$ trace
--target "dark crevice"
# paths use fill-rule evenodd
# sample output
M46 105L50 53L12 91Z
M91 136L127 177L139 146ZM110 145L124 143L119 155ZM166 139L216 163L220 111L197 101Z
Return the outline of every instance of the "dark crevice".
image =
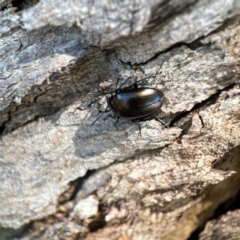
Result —
M25 122L19 126L14 127L14 129L10 129L10 133L11 132L18 129L18 128L23 127L31 123L31 122L38 121L40 117L45 117L43 116L36 115L35 117L30 120ZM8 133L8 130L7 130L3 133L4 135ZM11 120L12 119L8 120L11 121ZM46 116L48 116L47 114Z
M58 200L59 204L61 205L65 204L69 201L80 200L77 198L79 198L78 194L80 190L83 190L83 192L89 192L85 195L80 197L80 199L85 198L89 195L94 193L96 191L94 187L92 192L87 190L85 185L89 185L88 179L97 171L93 170L88 170L85 175L85 176L79 178L69 183L69 189L63 193L61 195ZM88 225L89 231L92 232L97 231L97 230L102 228L106 225L105 216L108 208L105 204L100 202L98 209L98 213L96 217L94 217L90 223ZM68 217L69 213L66 213L66 217ZM91 186L88 187L91 189Z
M239 209L240 209L240 190L237 195L233 198L232 199L228 199L225 203L221 204L215 211L214 215L209 219L208 219L206 223L215 219L217 219L224 215L229 211L233 211ZM195 230L187 240L198 240L199 238L200 233L204 230L205 226L206 225L203 225Z
M70 211L73 209L66 207L65 212L63 212L60 210L63 205L67 206L68 201L74 201L80 189L82 188L83 184L95 171L91 170L88 170L84 177L80 177L73 181L69 182L69 188L59 196L58 201L59 204L54 214L47 216L37 220L33 220L29 223L25 225L21 228L16 230L12 229L8 229L0 228L0 236L11 236L11 238L18 237L27 237L31 236L31 232L37 233L36 237L40 237L48 229L49 225L49 218L52 222L52 226L55 223L61 222L64 218L68 218ZM97 215L96 221L95 218L92 223L89 227L90 231L94 231L94 230L99 228L105 224L103 221L105 217L103 209L103 203L99 207L100 212L98 217ZM6 238L3 238L3 240L8 240L10 237ZM62 217L57 215L62 213ZM42 229L39 229L39 226L42 226Z
M195 105L190 111L186 111L182 113L176 113L175 116L170 124L170 126L174 126L173 125L178 123L181 120L187 117L190 113L195 112L197 112L201 110L201 108L205 108L210 106L211 105L215 104L219 97L222 91L227 91L233 88L236 84L234 83L222 89L217 91L218 92L214 94L210 96L210 97L203 101ZM201 120L201 116L199 115L200 120ZM202 123L204 127L204 123L202 121ZM185 122L184 124L186 124Z
M240 24L240 14L236 14L234 17L225 19L220 26L211 32L211 34L215 34L223 31L227 28L233 24L234 24L235 21L238 21Z
M65 204L70 201L75 201L76 203L81 199L83 199L93 194L101 187L103 183L95 182L97 181L92 181L91 177L96 173L96 170L88 170L85 175L85 176L79 178L69 183L69 189L63 193L62 194L59 198L58 201L60 205L60 206ZM106 224L105 217L107 213L108 208L109 208L105 203L100 201L98 208L98 212L96 217L95 215L90 222L88 224L89 231L92 232L96 231L101 228L103 228ZM71 212L72 208L65 214L65 217L69 217L69 213Z
M239 15L238 15L233 18L230 18L223 21L221 25L216 29L215 29L207 35L205 36L201 36L193 41L189 43L183 42L179 42L175 44L170 46L162 51L161 51L157 53L152 57L146 61L145 62L130 64L135 67L148 64L150 62L156 59L161 55L165 53L167 53L177 48L184 46L188 47L190 50L195 51L199 48L202 47L210 47L212 43L211 42L207 43L203 43L202 40L206 38L206 37L216 33L220 31L222 31L229 26L237 19L239 18Z
M211 105L215 104L219 97L222 91L226 91L232 89L237 84L231 84L231 85L226 87L222 89L217 91L218 92L212 95L207 99L197 104L189 111L188 111L177 113L174 115L169 117L174 120L172 120L169 125L169 127L177 126L184 130L182 132L180 135L177 139L177 140L180 144L182 136L187 134L192 124L192 115L197 112L202 125L202 127L204 127L204 123L202 118L199 114L198 112L203 108L209 107ZM183 123L182 121L183 119Z
M0 8L0 11L5 12L3 11L7 11L7 10L12 8L12 6L2 6L4 7Z
M5 133L6 131L6 124L11 121L11 116L10 111L7 113L8 117L7 115L7 120L5 122L4 121L0 127L0 140L1 138Z
M229 206L229 203L227 206L226 204L222 206L221 206L217 209L216 213L221 213L222 216L222 214L221 210L223 209L225 210L224 214L225 213L227 208L227 211L233 211L239 209L240 209L240 191L239 191Z
M37 4L40 0L13 0L12 3L13 7L16 7L17 9L16 13L17 12L18 12L26 9L32 7Z
M0 125L0 138L2 134L3 134L5 130L5 125L4 123L1 127Z
M60 195L58 200L59 204L64 204L69 201L73 201L76 197L80 189L82 189L82 188L84 184L90 176L94 173L95 173L95 170L88 170L85 175L74 180L69 183L69 187L65 192ZM69 193L70 191L70 195Z
M240 191L238 191L236 195L233 197L227 199L221 204L216 208L213 214L210 218L205 221L205 223L195 230L188 239L189 240L198 240L199 238L199 236L204 229L207 223L213 220L217 220L219 219L230 211L234 211L240 209ZM226 153L225 154L222 158L221 161L215 162L211 168L220 169L227 171L234 170L239 176L239 172L235 170L237 169L231 168L222 168L218 165L223 165L224 160L225 161L229 161L229 158L234 150L235 149L240 147L238 146Z
M201 47L207 47L211 46L211 43L209 43L205 44L201 42L201 40L206 38L206 36L203 36L190 43L180 42L177 43L165 49L164 50L157 53L152 57L144 62L138 63L131 64L133 65L131 66L137 67L148 64L149 62L153 61L159 57L161 55L169 52L175 50L173 49L179 48L183 46L185 46L191 50L194 51Z
M131 64L135 67L138 67L144 65L146 65L150 62L155 60L156 59L161 55L165 53L169 53L167 52L174 50L176 48L178 48L182 46L186 46L186 43L179 43L181 42L177 43L173 45L172 45L168 48L167 48L164 50L157 53L152 57L144 62Z
M7 121L4 123L3 124L0 128L0 137L16 130L19 128L23 127L33 122L37 121L41 118L46 117L48 117L57 113L60 109L60 107L58 108L54 108L54 110L50 113L43 114L39 114L30 119L31 120L26 121L23 123L17 125L17 123L15 126L11 128L7 127L7 123L10 122L11 122L11 118L12 118L10 114L9 118L8 121Z
M137 67L148 64L149 62L153 61L159 57L161 55L169 52L175 50L173 49L179 48L183 46L185 46L191 50L194 51L201 47L207 47L211 46L211 43L206 43L206 44L201 42L201 40L205 39L208 36L202 36L190 43L182 42L178 42L170 46L162 51L158 52L152 57L144 62L138 63L133 63L135 64L130 63L129 65L134 66L132 67ZM209 33L210 36L213 33Z
M107 223L105 220L106 212L106 205L102 203L103 204L99 204L98 211L98 216L91 221L88 225L88 227L90 232L94 232L98 230L99 229L103 228Z
M121 63L123 66L127 66L131 69L134 69L134 65L130 62L132 61L124 62L119 56L119 59Z
M187 46L190 50L195 51L199 48L204 47L210 47L211 45L210 41L209 43L203 43L200 41L206 38L206 36L203 36L194 41L190 43L186 43L185 46Z
M204 122L202 116L199 114L198 113L199 116L200 122L201 120L202 128L204 127Z
M199 240L199 235L204 228L202 228L204 227L200 228L193 232L189 238L186 240Z

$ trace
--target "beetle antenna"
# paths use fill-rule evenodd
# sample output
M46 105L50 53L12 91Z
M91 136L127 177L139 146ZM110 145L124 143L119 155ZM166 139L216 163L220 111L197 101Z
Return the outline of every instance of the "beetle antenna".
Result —
M163 65L165 61L165 59L163 59L158 69L154 75L155 79L154 82L154 84L156 80L156 76L160 73L159 72Z
M162 61L160 65L156 72L147 77L137 80L136 79L134 84L138 84L138 83L143 81L152 77L156 77L159 73L159 72L163 65L165 61L165 59L163 60ZM155 79L154 83L156 81Z
M120 85L119 89L121 89L124 84L128 81L129 81L130 77L128 78Z
M109 111L108 109L108 105L106 108L102 113L91 125L94 125L96 121L97 122L103 115L103 114ZM108 99L106 95L104 93L104 96Z
M115 89L117 89L117 87L119 80L119 76L116 83Z
M103 113L90 125L94 125L95 123L96 122L102 117L104 113L109 112L109 110L107 110L107 108L103 111L105 112L101 112Z
M169 128L169 124L168 124L158 117L156 115L155 120L156 120L163 124L165 127Z
M96 122L102 117L105 112L104 112L90 125L94 125L95 123Z

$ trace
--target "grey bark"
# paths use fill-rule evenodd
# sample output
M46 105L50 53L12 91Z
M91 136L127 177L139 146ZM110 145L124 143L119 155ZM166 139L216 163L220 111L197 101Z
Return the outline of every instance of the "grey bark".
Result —
M27 1L18 5L13 1L1 0L0 5L1 11L0 20L0 123L1 129L0 154L0 235L5 239L96 239L140 239L186 239L213 216L217 208L237 195L239 178L240 113L239 60L240 4L239 0L167 1L65 1L55 0ZM121 118L117 130L114 126L114 120L105 115L92 125L94 121L106 107L105 94L114 92L117 80L120 84L126 81L125 86L142 79L141 85L155 87L163 90L168 99L158 115L171 125L167 129L154 120L141 123L143 136L139 136L138 127Z

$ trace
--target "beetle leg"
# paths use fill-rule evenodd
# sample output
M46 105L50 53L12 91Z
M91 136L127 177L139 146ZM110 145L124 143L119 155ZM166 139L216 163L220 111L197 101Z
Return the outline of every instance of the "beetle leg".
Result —
M156 76L160 73L159 72L163 65L165 61L165 59L163 59L159 67L155 73L150 75L150 76L134 81L136 82L130 86L133 86L134 85L135 87L135 83L137 86L139 82L144 82L144 81L149 79L153 77L154 79L155 77L154 84L156 80Z
M109 111L111 111L106 109L103 113L102 111L102 114L98 117L97 118L91 125L94 125L96 121L97 122L103 115L103 114Z
M115 118L115 114L113 117L111 114L109 114L103 119L104 121L107 120L108 117Z
M114 114L114 116L113 116L111 114L107 115L103 120L105 121L108 117L110 117L117 120L115 121L114 125L117 129L118 131L119 129L117 126L119 119L119 117Z
M166 123L161 119L157 117L155 117L155 121L156 120L162 123L165 127L169 128L169 125Z
M139 130L139 134L142 138L141 131L141 126L138 122L131 120L130 120L133 124L137 125Z
M136 89L138 88L138 85L136 81L133 86L135 90Z
M119 117L115 115L114 118L116 118L116 120L114 124L114 125L117 129L118 131L119 129L117 126L119 119Z
M117 89L117 87L119 80L119 76L116 83L115 89Z
M94 125L96 121L97 122L103 115L103 114L110 111L110 109L108 109L108 106L102 113L91 125Z

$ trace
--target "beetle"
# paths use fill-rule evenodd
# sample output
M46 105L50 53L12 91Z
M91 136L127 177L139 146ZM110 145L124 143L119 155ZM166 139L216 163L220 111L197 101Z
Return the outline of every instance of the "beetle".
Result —
M141 136L141 127L139 123L140 122L154 119L160 122L165 126L168 127L168 126L164 121L157 117L157 115L161 108L165 100L164 93L160 90L155 88L143 87L138 87L137 81L133 85L125 88L116 88L114 95L113 92L109 98L106 95L108 108L102 113L110 111L111 110L115 116L108 115L108 117L116 118L115 127L117 125L119 118L127 119L138 126L140 134ZM99 119L102 115L94 121L93 124ZM117 87L118 80L116 86Z

